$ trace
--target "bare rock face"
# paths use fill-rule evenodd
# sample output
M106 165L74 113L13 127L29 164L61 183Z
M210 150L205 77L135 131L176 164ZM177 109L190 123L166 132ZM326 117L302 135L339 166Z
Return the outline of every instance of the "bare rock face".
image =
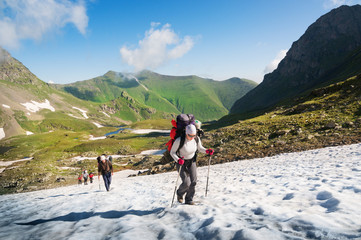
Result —
M337 79L338 76L342 76L342 80L360 73L359 67L353 62L353 57L361 55L361 5L353 6L342 6L322 16L306 30L306 32L295 42L287 53L286 57L279 63L278 68L269 74L265 75L263 82L235 103L231 109L231 113L239 113L250 112L272 106L282 100L287 98L291 98L322 83Z
M335 66L343 62L346 56L361 45L361 6L357 5L353 7L343 6L319 18L315 23L310 26L302 37L298 41L294 42L285 59L280 65L277 73L282 76L295 76L300 73L299 81L291 80L290 83L294 86L301 86L310 82L312 83L315 79L322 77L325 73ZM267 77L267 81L273 80L271 75Z

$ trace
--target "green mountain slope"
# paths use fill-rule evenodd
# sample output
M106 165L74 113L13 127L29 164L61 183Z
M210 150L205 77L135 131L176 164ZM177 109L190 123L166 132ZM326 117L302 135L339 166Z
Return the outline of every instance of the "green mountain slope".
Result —
M135 75L118 73L110 71L104 75L89 80L63 85L55 85L56 88L72 94L77 97L85 100L107 104L125 93L135 101L148 107L164 113L157 115L175 115L181 113L192 113L196 115L198 119L202 121L215 120L227 114L234 101L252 89L258 84L249 80L235 78L221 82L194 76L184 76L180 77L172 76L167 76L148 71L144 71Z
M4 49L0 49L2 57L0 65L0 123L1 139L13 136L59 130L82 131L95 131L99 125L108 126L117 126L147 119L169 119L182 112L192 112L201 120L213 120L227 114L229 107L238 94L253 88L256 84L252 82L236 79L220 82L194 77L168 77L145 71L136 76L109 71L105 75L92 79L65 85L58 85L48 84L40 80L33 74L20 62L12 57Z
M53 131L61 129L65 130L78 131L88 130L89 131L98 129L94 122L104 125L111 124L115 124L119 125L119 119L107 117L102 112L99 104L79 99L68 93L55 89L39 79L33 74L20 62L12 57L4 49L0 49L5 57L0 66L0 127L5 135L0 138L7 138L16 135L32 134Z

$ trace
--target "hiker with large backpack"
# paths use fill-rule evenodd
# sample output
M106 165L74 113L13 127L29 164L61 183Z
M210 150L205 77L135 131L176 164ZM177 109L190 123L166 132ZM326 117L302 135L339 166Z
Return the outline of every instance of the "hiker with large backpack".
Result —
M205 153L213 156L214 150L210 148L208 149L203 147L200 139L197 135L197 130L194 124L190 123L185 127L185 131L176 138L173 143L170 151L170 155L176 163L177 170L181 178L182 182L177 191L176 190L178 202L183 203L183 198L185 194L185 204L194 205L193 199L195 192L195 188L197 180L197 173L196 164L197 152ZM182 127L177 126L178 131L182 130ZM177 116L177 123L179 122Z
M107 191L109 191L113 173L113 169L112 164L110 161L106 160L106 158L103 154L101 157L100 155L100 161L98 164L98 179L100 179L100 173L103 177L103 178L105 185Z

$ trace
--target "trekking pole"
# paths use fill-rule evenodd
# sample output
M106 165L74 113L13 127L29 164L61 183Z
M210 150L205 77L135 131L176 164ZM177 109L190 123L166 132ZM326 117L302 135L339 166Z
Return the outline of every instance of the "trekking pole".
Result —
M209 157L208 171L207 178L206 186L205 197L207 197L208 188L209 176L210 169L211 155Z
M101 189L100 182L100 178L98 176L99 189L100 191Z
M172 208L174 200L176 192L178 180L180 175L181 169L183 165L180 165L180 167L178 173L177 179L176 182L173 196L171 206Z

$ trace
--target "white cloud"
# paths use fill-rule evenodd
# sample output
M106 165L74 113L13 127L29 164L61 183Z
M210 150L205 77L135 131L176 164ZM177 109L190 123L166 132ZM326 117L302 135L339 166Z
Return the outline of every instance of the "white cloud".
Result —
M285 57L288 50L281 50L277 55L275 59L268 65L266 67L264 71L265 74L269 73L276 69L280 61Z
M140 40L138 48L132 50L125 46L120 49L120 53L122 58L125 63L133 67L134 67L135 71L139 71L145 69L154 69L160 66L166 62L170 60L180 58L185 54L193 47L194 43L194 39L190 36L186 36L182 39L172 30L170 25L166 24L161 28L159 23L151 23L151 27L150 30L146 31L144 39Z
M361 2L361 1L357 0L325 0L324 5L324 6L326 9L340 7L338 6L345 5L349 5L360 4Z
M85 1L80 0L76 2L69 0L0 0L0 45L12 48L18 47L21 40L26 39L41 40L44 34L53 30L59 29L72 22L82 34L85 34L88 23L88 17L86 13Z

